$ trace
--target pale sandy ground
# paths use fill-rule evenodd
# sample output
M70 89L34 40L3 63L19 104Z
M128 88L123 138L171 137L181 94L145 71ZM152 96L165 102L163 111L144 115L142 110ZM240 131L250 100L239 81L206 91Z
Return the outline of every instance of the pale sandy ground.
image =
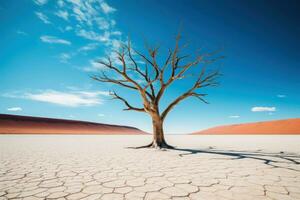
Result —
M197 200L228 199L247 200L276 199L280 200L291 199L300 199L300 136L166 136L169 143L176 146L182 150L163 151L150 149L128 149L124 147L146 144L151 140L150 136L121 136L73 135L0 135L0 199L84 199L88 200L97 199L105 199L109 200L120 199L193 199Z

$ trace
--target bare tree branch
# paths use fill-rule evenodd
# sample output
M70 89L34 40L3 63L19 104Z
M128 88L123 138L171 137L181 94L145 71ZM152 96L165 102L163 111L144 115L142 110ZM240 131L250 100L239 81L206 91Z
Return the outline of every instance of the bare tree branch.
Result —
M91 76L92 79L97 81L107 83L111 83L121 86L135 90L137 90L139 89L134 86L126 84L127 83L129 82L126 80L119 80L106 77L108 76L104 73L103 72L101 76L99 75L95 75Z
M116 92L111 92L110 95L114 98L112 99L117 99L123 102L127 107L128 108L122 109L127 111L130 110L141 112L145 112L144 108L137 108L130 105L127 100L126 101L123 97L119 96Z
M122 76L125 80L122 82L127 82L133 84L133 86L128 85L121 82L112 78L104 77L100 77L96 75L92 76L94 79L95 80L102 82L108 82L123 86L129 88L136 90L138 90L143 98L144 101L149 107L150 103L147 97L148 97L151 99L153 99L154 98L152 94L143 89L144 88L131 78L129 76L127 72L127 67L125 59L125 53L123 48L122 52L119 52L117 53L118 57L122 64L122 70L112 64L111 58L108 58L108 62L101 60L96 61L101 64L105 67L114 71L118 74Z
M186 92L179 96L167 106L167 107L163 112L161 116L162 120L164 120L168 113L178 104L183 100L189 97L195 97L205 103L208 103L203 97L207 95L208 94L200 94L195 92L195 90L206 87L211 86L216 86L218 85L218 81L217 83L216 78L220 76L220 75L219 71L216 71L209 74L204 78L202 80L203 75L205 72L205 70L203 68L198 78L194 85Z
M163 126L163 122L170 111L178 104L182 101L190 97L196 98L202 102L209 103L203 98L208 94L204 94L200 91L203 88L218 86L217 78L221 75L218 70L211 71L207 70L207 66L224 57L217 57L218 51L210 53L202 53L198 52L195 57L182 53L185 46L180 44L181 35L178 32L173 49L169 49L168 53L165 59L162 63L158 56L159 47L152 48L146 47L147 55L140 52L132 48L129 38L127 44L122 45L118 51L114 51L117 57L115 58L108 58L107 61L101 60L97 62L101 64L108 70L118 75L117 78L106 75L105 71L98 75L91 76L94 80L105 83L109 83L136 91L141 96L143 107L139 108L131 105L126 99L120 96L116 92L112 92L113 99L117 99L123 102L126 107L124 110L130 110L147 113L151 116L153 123L153 142L148 147L171 147L164 141ZM189 77L194 77L192 85L168 104L161 114L160 110L160 101L164 95L166 90L176 81L188 78ZM143 67L138 62L141 58L145 62ZM120 65L112 63L114 59L120 62ZM200 68L199 72L194 71ZM144 79L140 82L140 78Z
M132 48L130 40L128 40L128 43L123 45L120 50L115 52L118 60L122 65L119 67L115 66L110 58L105 61L100 60L98 62L108 69L123 77L119 79L112 78L108 76L103 72L102 75L92 76L93 79L101 82L114 84L123 87L138 91L142 98L144 108L136 108L132 106L123 98L119 96L114 92L113 94L114 98L122 101L129 108L125 110L133 110L146 112L153 116L158 116L163 120L174 107L183 100L189 97L194 97L205 103L209 103L203 98L207 95L196 92L201 88L218 86L217 78L221 75L218 70L206 73L206 69L208 65L224 57L216 57L217 51L210 53L199 53L194 59L190 59L191 57L189 54L183 55L181 51L183 47L180 43L181 36L180 32L176 37L174 48L169 50L164 63L160 67L157 61L159 47L151 48L147 48L148 56ZM187 78L188 77L196 77L196 79L192 86L172 101L160 115L159 107L159 103L167 88L175 81ZM144 84L140 83L129 75L129 70L143 79ZM144 68L141 68L134 55L136 55L145 62ZM192 68L198 68L202 65L199 75L188 71ZM154 83L160 83L160 87L154 87ZM165 72L169 69L169 73ZM131 62L130 67L128 62ZM149 67L151 71L149 73Z

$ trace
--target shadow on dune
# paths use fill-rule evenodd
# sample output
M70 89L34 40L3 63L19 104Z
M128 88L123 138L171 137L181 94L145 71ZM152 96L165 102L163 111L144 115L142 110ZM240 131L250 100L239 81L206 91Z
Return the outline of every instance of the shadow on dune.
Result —
M199 149L179 148L175 147L169 150L172 151L177 151L184 152L179 154L179 156L186 156L194 154L211 154L216 155L229 156L231 160L242 159L252 159L256 160L263 161L264 164L269 165L276 168L282 168L291 170L296 171L300 171L299 169L292 168L291 166L294 165L299 165L300 163L300 155L292 154L283 152L275 153L266 153L259 150L260 151L244 151L224 150L220 150L212 148L206 149Z

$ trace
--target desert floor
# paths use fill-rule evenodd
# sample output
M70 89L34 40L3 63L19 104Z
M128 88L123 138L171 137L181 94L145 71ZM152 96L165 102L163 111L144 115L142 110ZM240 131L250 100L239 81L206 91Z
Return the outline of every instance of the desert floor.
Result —
M300 136L195 136L173 135L167 136L167 141L171 144L177 146L177 150L131 149L125 148L146 144L151 141L151 136L122 136L78 135L0 135L0 199L90 199L106 199L110 200L119 199L194 199L198 200L229 199L247 200L274 199L282 200L289 199L300 199Z

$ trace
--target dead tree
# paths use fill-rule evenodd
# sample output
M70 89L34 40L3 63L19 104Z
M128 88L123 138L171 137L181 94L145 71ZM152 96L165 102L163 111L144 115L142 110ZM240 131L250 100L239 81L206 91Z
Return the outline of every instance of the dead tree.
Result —
M113 99L118 99L127 107L123 110L142 112L149 114L152 120L153 128L153 140L150 144L142 147L165 148L173 148L165 142L163 124L166 117L175 106L184 100L190 97L194 97L205 103L209 103L204 98L207 94L200 93L199 89L216 86L218 85L217 78L220 75L219 70L206 70L208 65L220 58L214 53L198 53L195 58L191 59L191 55L181 55L181 51L183 47L179 45L180 39L180 33L176 38L174 49L169 49L168 54L162 64L158 64L157 58L159 47L147 48L147 54L144 54L131 47L131 43L123 44L119 50L115 51L117 58L118 64L113 63L113 58L109 57L105 60L96 61L102 65L107 69L101 71L102 73L91 76L94 80L106 83L110 83L119 86L136 91L141 97L143 106L137 107L130 104L126 99L115 92L111 92ZM160 102L165 92L173 82L187 78L194 78L191 87L170 102L170 103L162 112L160 109ZM132 77L133 73L143 78L144 84ZM107 71L115 73L118 78L114 78L111 74L107 75ZM189 72L192 68L196 69L198 73L194 74ZM143 67L137 59L142 60L144 64Z

